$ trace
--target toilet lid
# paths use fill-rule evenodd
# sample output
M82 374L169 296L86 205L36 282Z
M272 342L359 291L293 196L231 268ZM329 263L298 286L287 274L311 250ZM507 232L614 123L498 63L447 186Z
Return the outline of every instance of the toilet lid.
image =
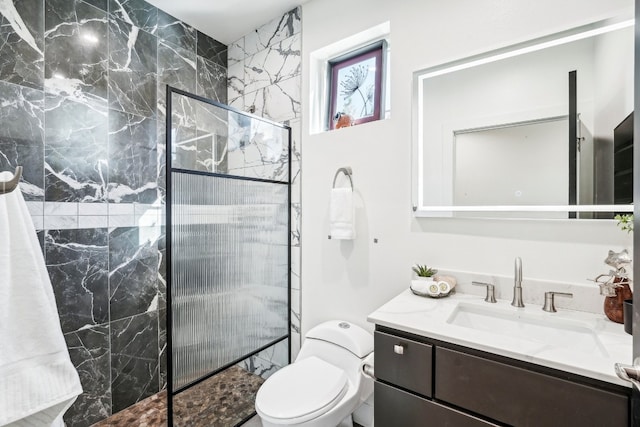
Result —
M311 356L283 368L267 379L258 391L255 403L257 412L261 417L276 420L281 422L290 421L303 422L317 417L327 412L339 402L345 394L348 388L347 376L343 370L316 357Z

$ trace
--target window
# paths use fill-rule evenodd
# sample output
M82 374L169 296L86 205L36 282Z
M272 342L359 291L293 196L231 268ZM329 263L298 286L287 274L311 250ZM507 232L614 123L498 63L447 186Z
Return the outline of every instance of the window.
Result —
M329 61L329 67L330 83L328 128L333 129L377 120L381 119L382 87L384 68L383 60L384 40L341 56Z

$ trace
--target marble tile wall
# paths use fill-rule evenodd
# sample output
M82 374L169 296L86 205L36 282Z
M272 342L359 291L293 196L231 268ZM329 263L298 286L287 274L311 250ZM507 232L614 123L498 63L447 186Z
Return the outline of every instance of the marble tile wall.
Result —
M292 132L291 180L292 184L292 227L290 236L292 248L291 266L292 298L291 308L292 360L296 357L301 344L300 327L301 312L300 307L301 284L300 275L301 238L300 233L301 211L300 197L301 171L301 33L302 23L300 6L270 21L231 44L228 49L228 88L227 95L230 106L291 126ZM244 362L244 366L261 375L287 363L283 360L281 351L267 349L251 360ZM259 155L246 149L240 148L228 153L228 169L240 173L239 169L251 166L244 160L255 158Z
M9 0L0 2L0 125L0 170L13 170L18 164L25 167L21 187L38 233L54 288L61 323L73 363L79 371L84 391L65 417L67 425L78 427L91 425L166 387L165 277L164 209L164 145L165 84L170 84L227 103L227 47L142 0Z

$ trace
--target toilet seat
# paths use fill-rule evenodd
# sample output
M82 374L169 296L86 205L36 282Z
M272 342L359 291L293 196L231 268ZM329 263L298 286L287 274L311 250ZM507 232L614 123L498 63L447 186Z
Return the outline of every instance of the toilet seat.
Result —
M278 424L298 424L316 418L329 411L341 401L349 387L347 377L343 370L315 356L310 356L278 371L265 382L259 390L255 402L257 413L265 420Z

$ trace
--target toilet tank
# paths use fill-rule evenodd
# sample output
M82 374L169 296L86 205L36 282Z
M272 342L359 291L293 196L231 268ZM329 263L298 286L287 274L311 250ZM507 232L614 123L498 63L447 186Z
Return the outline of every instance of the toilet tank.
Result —
M297 360L314 355L346 370L351 370L354 363L357 364L369 354L373 351L374 340L372 334L360 327L352 323L338 320L332 320L320 324L308 331L306 338L302 346Z

